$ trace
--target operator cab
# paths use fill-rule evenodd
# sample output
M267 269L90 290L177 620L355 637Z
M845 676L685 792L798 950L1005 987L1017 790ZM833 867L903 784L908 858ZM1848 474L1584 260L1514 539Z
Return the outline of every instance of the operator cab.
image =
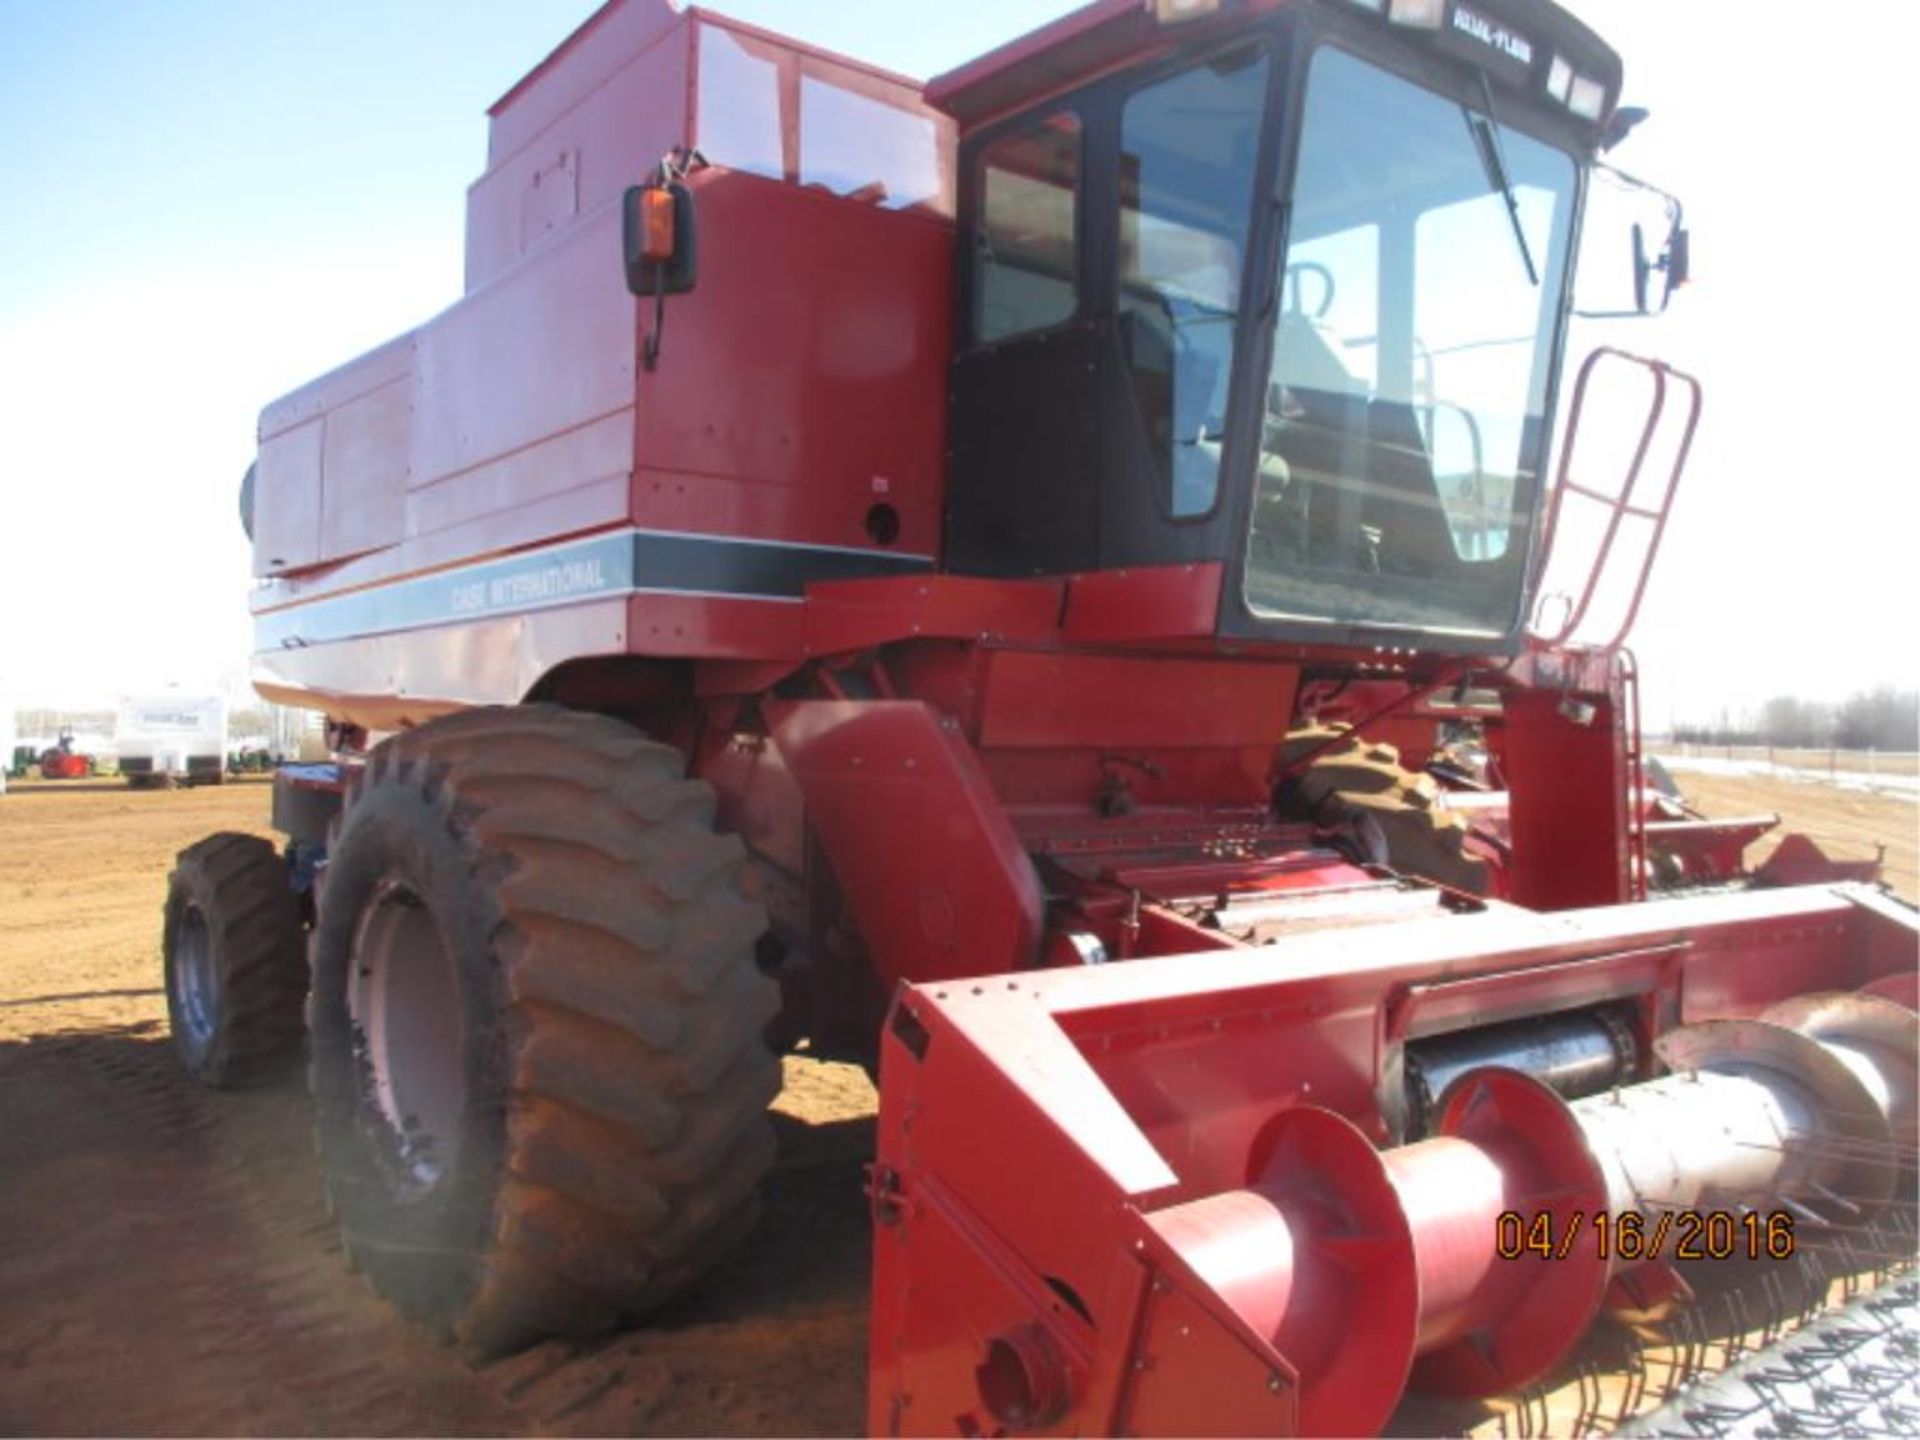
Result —
M962 119L959 264L946 557L957 572L1006 577L1202 563L1221 566L1220 633L1240 637L1505 653L1521 643L1586 170L1608 139L1621 77L1617 56L1573 18L1540 0L1469 5L1456 0L1325 0L1277 7L1138 3L1094 6L1029 42L934 83L928 96Z

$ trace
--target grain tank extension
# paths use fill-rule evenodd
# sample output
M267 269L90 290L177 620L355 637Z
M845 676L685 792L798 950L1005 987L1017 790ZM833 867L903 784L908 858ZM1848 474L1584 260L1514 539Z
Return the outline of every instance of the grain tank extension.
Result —
M887 1433L1354 1433L1467 1424L1475 1405L1565 1376L1615 1319L1705 1314L1711 1293L1817 1254L1827 1276L1907 1265L1913 1239L1915 914L1804 845L1792 869L1747 873L1740 852L1760 827L1661 807L1645 782L1629 634L1702 406L1690 376L1615 349L1567 358L1573 272L1617 272L1636 312L1660 310L1689 269L1678 204L1603 165L1635 120L1612 49L1547 0L1102 0L926 85L664 0L613 0L492 108L487 169L467 194L466 294L419 328L266 407L243 508L255 546L255 684L265 699L325 714L332 760L280 771L273 814L286 843L216 835L181 854L164 918L169 1007L182 1060L210 1084L259 1076L307 1043L320 1153L349 1254L405 1314L479 1353L633 1321L699 1281L754 1226L782 1053L799 1046L879 1068L869 1426ZM1580 229L1600 183L1649 207L1638 229ZM1637 384L1638 413L1581 431L1589 384ZM1716 1263L1682 1258L1697 1229Z

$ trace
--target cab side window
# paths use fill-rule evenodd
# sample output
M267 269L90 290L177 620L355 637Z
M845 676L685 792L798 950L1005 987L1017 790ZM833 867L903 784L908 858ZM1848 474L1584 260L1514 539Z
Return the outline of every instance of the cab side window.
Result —
M1062 110L1002 135L985 146L977 159L976 190L980 216L975 231L972 328L976 342L984 344L1063 323L1077 313L1079 292L1078 232L1083 149L1081 123L1076 113Z
M1246 46L1180 72L1128 96L1122 111L1118 165L1119 310L1123 319L1141 419L1168 512L1175 520L1206 516L1216 505L1230 383L1239 331L1240 295L1269 65L1265 49Z

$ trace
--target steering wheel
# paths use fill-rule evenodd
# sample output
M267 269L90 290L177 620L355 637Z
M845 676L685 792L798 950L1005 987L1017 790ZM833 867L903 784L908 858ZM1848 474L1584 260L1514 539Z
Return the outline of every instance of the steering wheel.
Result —
M1302 279L1309 274L1315 277L1324 285L1324 293L1320 304L1308 318L1315 320L1323 320L1332 307L1336 293L1336 283L1332 272L1326 265L1311 261L1298 261L1289 265L1284 273L1287 296L1286 310L1293 313L1307 314L1303 301Z

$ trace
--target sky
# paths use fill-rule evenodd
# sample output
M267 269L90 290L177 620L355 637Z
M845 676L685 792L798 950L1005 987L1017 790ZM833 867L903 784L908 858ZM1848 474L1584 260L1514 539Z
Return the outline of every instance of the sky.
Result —
M590 0L338 0L323 6L280 0L0 0L0 411L0 705L88 707L164 686L242 688L249 640L249 555L235 509L261 406L278 395L426 319L460 295L464 190L483 169L486 107L595 9ZM1660 354L1704 379L1707 414L1636 636L1650 726L1754 707L1776 692L1829 700L1874 684L1920 684L1914 633L1920 464L1909 442L1920 311L1903 143L1920 15L1882 0L1831 0L1816 9L1659 0L1585 0L1571 6L1626 57L1626 99L1654 113L1612 158L1682 197L1694 233L1694 281L1660 321L1593 327L1575 339ZM1072 8L1049 0L903 4L898 0L721 0L714 9L916 76L938 73Z

